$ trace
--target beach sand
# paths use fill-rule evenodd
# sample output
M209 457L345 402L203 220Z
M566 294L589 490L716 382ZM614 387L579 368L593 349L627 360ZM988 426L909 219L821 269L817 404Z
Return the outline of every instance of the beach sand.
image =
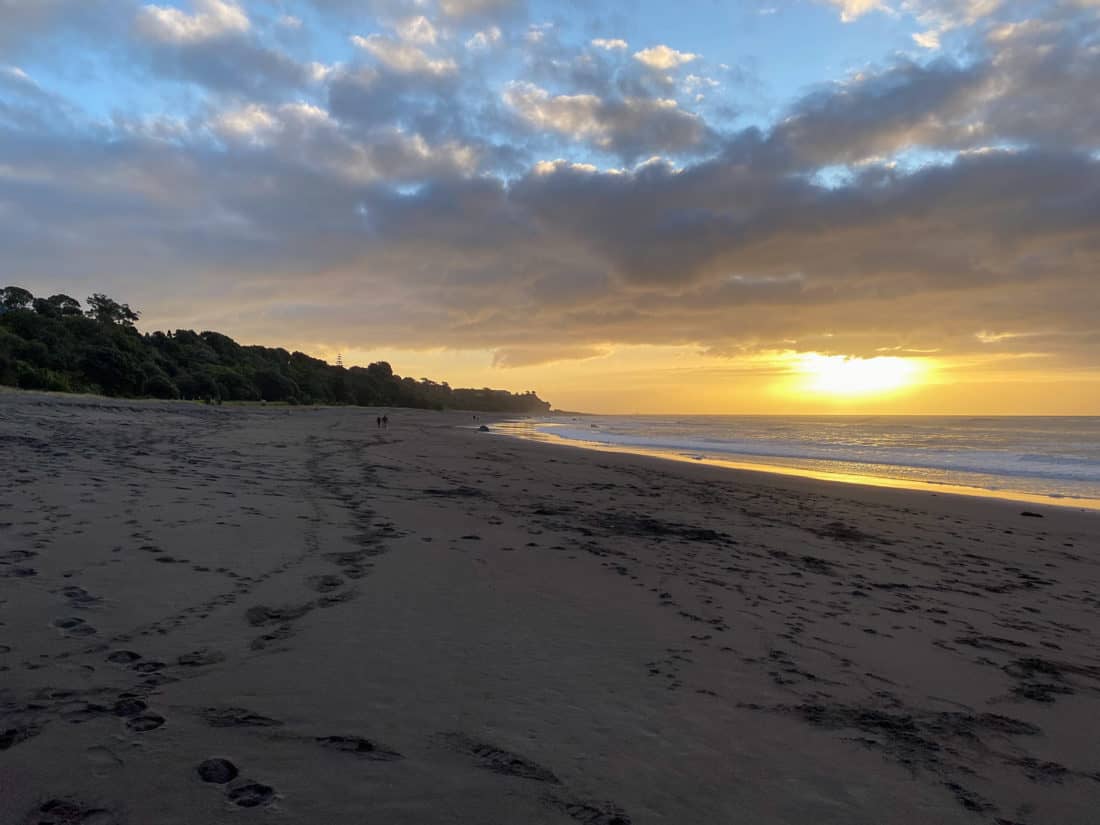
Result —
M340 825L423 823L610 825L654 823L1097 823L1100 810L1100 516L1064 509L766 475L532 443L477 431L471 414L392 411L388 430L376 429L375 410L207 406L2 392L0 410L0 822L141 825L250 822Z

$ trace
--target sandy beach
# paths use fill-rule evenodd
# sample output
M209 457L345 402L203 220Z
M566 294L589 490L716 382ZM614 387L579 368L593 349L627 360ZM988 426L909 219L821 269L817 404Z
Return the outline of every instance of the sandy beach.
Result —
M477 430L470 414L394 410L384 431L369 408L214 407L0 391L0 824L146 825L252 822L341 825L427 823L599 825L729 823L1008 823L1088 825L1100 816L1100 517L1068 509L766 475L527 442Z

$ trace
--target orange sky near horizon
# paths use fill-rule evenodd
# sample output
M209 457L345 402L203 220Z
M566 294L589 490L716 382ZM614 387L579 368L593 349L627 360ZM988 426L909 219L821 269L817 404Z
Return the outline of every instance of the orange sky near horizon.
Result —
M454 386L487 386L520 392L532 389L557 409L608 414L864 414L993 415L1100 415L1100 370L1050 369L1042 356L980 359L971 357L897 359L910 380L882 389L823 384L819 373L805 365L806 354L770 353L739 357L705 355L699 347L609 346L604 356L517 367L493 366L493 352L472 350L348 350L341 353L346 366L386 359L399 375L445 381ZM301 345L303 350L335 363L337 351Z

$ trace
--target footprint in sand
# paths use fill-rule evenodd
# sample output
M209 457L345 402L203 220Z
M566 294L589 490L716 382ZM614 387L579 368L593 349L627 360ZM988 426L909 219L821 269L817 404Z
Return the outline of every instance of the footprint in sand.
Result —
M116 825L119 821L110 811L100 808L89 808L80 803L67 799L52 799L40 806L28 816L28 821L40 825Z
M624 812L613 805L597 805L573 802L575 803L560 803L560 807L572 818L583 825L631 825L631 820Z
M18 561L25 561L38 555L36 551L21 549L17 549L0 554L0 564L12 564Z
M200 710L199 714L211 727L270 727L281 726L283 722L254 713L246 709L235 707L214 707Z
M147 704L143 701L131 695L124 694L115 702L111 710L114 715L125 718L137 716L147 710Z
M71 636L85 636L97 634L97 630L93 626L86 624L84 620L78 617L63 617L54 620L52 624L56 628Z
M7 578L24 578L38 576L37 569L26 567L12 567L0 572L0 577Z
M308 578L306 583L314 590L321 593L326 593L337 589L342 586L343 580L340 576L334 575L321 575Z
M400 754L383 747L377 743L358 736L328 736L326 737L317 737L316 741L324 747L331 749L353 754L370 759L381 761L390 761L399 760L405 758Z
M229 790L227 794L229 801L238 806L249 808L268 804L274 800L275 792L272 787L254 782L249 782Z
M109 709L101 705L89 703L75 703L66 707L61 713L61 718L70 723L78 724L102 717L110 713Z
M59 591L70 603L73 607L86 607L97 603L102 600L92 595L82 588L77 586L68 586Z
M141 658L141 655L135 652L127 650L121 650L113 652L106 657L107 661L116 664L129 664L136 661Z
M473 739L461 733L446 733L441 736L450 746L475 758L481 767L496 773L555 784L561 784L560 780L548 769L523 757L485 742Z
M180 666L193 667L198 667L215 664L225 661L226 657L224 653L212 649L204 648L178 657L177 662Z
M32 725L28 725L0 730L0 751L7 750L24 741L33 737L40 733L40 728Z
M204 761L197 766L196 771L198 775L203 782L218 784L226 784L238 777L239 771L237 767L227 759L219 758L212 758Z
M127 728L136 732L147 732L161 727L166 721L164 717L154 713L148 713L129 718L126 723Z
M89 763L93 766L93 771L96 775L101 776L110 771L119 768L124 764L122 759L108 748L104 746L93 746L86 749L85 753L85 757Z

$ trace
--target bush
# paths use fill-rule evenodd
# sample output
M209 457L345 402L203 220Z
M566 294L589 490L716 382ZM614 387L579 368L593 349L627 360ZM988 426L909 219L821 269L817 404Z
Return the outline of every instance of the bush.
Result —
M84 373L108 395L118 395L133 394L141 388L142 376L138 366L130 355L116 348L108 346L98 346L92 348L85 356L83 363Z
M16 381L18 386L24 389L41 390L59 392L72 392L74 389L68 377L61 373L44 368L36 367L24 361L18 361L15 365Z
M296 397L299 393L298 385L288 377L274 370L259 370L255 375L254 380L259 390L262 399L268 401L281 401Z
M156 375L146 380L144 388L144 394L151 397L161 399L178 399L180 396L180 389L165 375Z

